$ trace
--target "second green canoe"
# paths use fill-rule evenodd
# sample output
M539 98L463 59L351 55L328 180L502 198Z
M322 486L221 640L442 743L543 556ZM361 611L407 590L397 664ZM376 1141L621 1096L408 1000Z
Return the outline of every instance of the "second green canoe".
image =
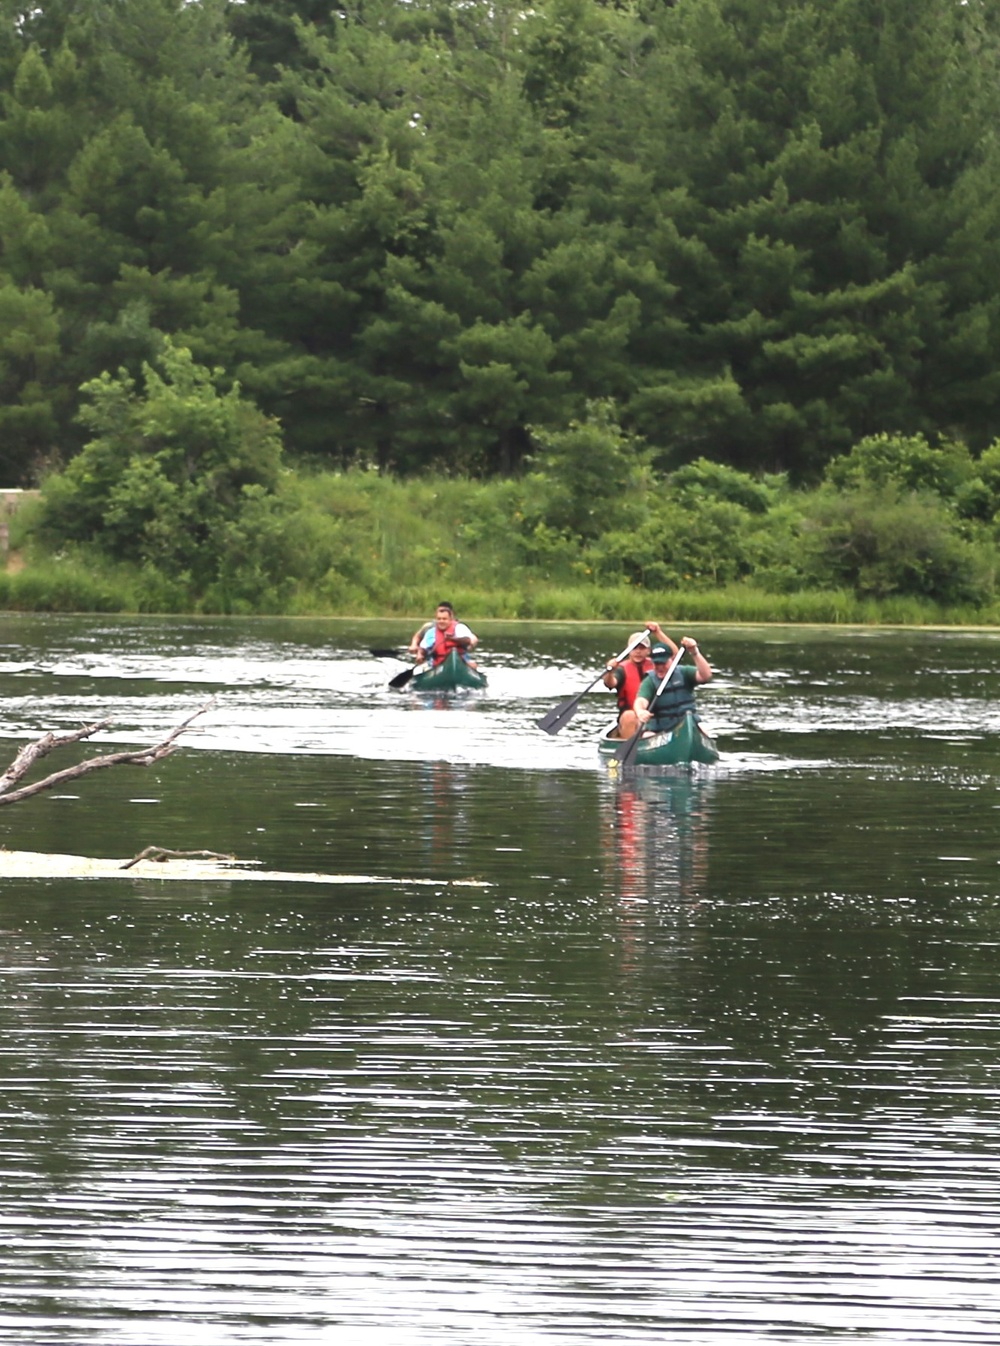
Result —
M409 683L409 689L416 691L447 691L461 688L482 689L488 684L484 674L470 668L456 652L452 651L446 657L443 662L435 667L427 667L425 671L415 673Z

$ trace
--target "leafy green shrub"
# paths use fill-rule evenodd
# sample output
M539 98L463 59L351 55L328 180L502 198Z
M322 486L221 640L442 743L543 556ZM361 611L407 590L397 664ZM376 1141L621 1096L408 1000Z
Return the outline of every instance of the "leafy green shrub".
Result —
M983 499L979 516L988 519L995 519L1000 512L1000 440L996 440L989 445L981 455L976 464L977 472L976 485L983 491Z
M750 567L745 577L763 592L774 594L797 594L810 583L810 576L802 545L803 511L808 497L802 494L794 494L774 505L766 515L757 519L747 544L750 555Z
M931 446L922 435L911 436L880 434L864 438L855 445L849 454L831 460L825 471L825 481L842 490L894 487L904 491L931 491L946 500L953 500L960 489L978 475L976 465L967 447L957 441L944 441L938 446Z
M60 541L58 558L45 559L28 506L17 517L17 542L28 565L22 575L0 576L0 603L38 610L78 610L424 616L445 596L472 618L641 621L653 611L666 620L874 622L987 620L999 608L993 591L995 554L990 526L959 506L963 492L1000 487L1000 443L990 448L951 499L894 485L796 491L781 477L759 478L700 460L655 483L643 466L630 477L616 528L585 539L541 516L552 500L539 472L519 480L483 481L433 475L404 481L366 467L331 473L279 471L273 484L243 482L213 526L211 552L164 554L151 545L140 562L109 558L97 530L91 541ZM97 439L101 450L119 447L149 499L164 491L163 522L186 486L156 467L160 442L135 406L139 392L126 390L108 401L121 420ZM80 505L80 516L65 520L67 533L108 509L115 475L94 447L86 475L74 464L48 488L40 511L49 526L56 506Z
M624 578L638 585L654 588L690 585L705 587L728 583L748 576L773 553L777 538L768 527L765 516L751 513L740 504L708 495L690 494L683 501L662 493L646 518L638 527L606 533L587 551L588 558L593 558L594 572L603 580Z
M805 572L815 585L847 585L859 595L880 598L896 595L912 595L947 604L989 602L994 592L994 553L985 541L973 542L961 536L955 516L936 498L887 487L850 490L838 493L828 490L817 493L808 505L803 534Z
M533 459L536 469L529 477L527 483L537 517L547 528L585 540L597 539L609 528L621 527L639 507L647 481L647 455L637 442L624 434L617 422L611 401L595 401L587 404L587 419L583 422L571 422L568 430L556 432L533 429L532 438L541 450Z
M715 500L736 504L752 514L765 514L776 498L788 488L785 475L760 479L722 463L717 463L702 457L670 473L666 479L668 490L679 502L695 506L704 500Z
M589 553L580 541L567 532L550 526L543 522L537 522L530 533L521 538L519 561L533 576L546 581L561 583L575 583L595 576L595 553Z
M220 581L226 568L224 553L235 527L249 537L251 523L239 524L242 513L249 508L258 522L262 511L260 491L273 492L282 463L278 425L241 398L238 385L225 394L217 391L213 374L195 363L189 351L167 342L158 361L159 369L145 365L143 391L126 371L101 375L80 390L88 400L79 416L93 436L63 472L50 476L44 483L40 533L52 545L85 541L112 559L153 567L166 575L191 582L196 591Z

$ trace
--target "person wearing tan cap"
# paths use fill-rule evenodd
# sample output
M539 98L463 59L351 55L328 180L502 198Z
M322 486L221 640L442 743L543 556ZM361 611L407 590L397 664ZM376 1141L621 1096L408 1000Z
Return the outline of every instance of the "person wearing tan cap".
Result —
M617 735L624 739L631 738L638 728L638 723L633 706L644 676L651 670L650 652L651 636L659 644L669 647L676 654L677 646L663 631L659 623L654 621L646 624L645 632L634 632L627 642L632 648L624 660L609 660L603 680L605 686L616 693L619 713Z

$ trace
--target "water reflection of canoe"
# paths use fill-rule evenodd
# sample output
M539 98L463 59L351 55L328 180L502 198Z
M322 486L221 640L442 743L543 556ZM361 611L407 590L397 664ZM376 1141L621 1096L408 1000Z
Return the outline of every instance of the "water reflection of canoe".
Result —
M631 762L637 765L685 765L693 763L711 764L719 761L719 754L714 741L699 725L694 715L689 713L670 731L643 738L639 741ZM611 758L624 741L617 737L610 737L610 731L600 740L599 751L602 757Z
M477 670L472 670L455 651L451 651L440 665L415 674L410 682L410 690L439 692L465 688L481 689L486 686L487 680L484 674Z

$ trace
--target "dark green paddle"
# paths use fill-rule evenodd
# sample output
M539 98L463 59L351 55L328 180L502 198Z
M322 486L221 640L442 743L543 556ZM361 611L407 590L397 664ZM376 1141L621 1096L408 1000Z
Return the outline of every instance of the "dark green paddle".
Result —
M583 698L605 675L608 670L604 669L581 693L559 704L535 722L538 727L546 732L554 735L560 731L576 712ZM628 645L616 658L615 662L622 662L636 646L651 638L647 629Z
M632 736L616 749L614 756L621 765L627 765L632 758L645 731L646 725L640 725ZM684 646L680 646L670 662L649 703L650 710L665 688L684 653Z

